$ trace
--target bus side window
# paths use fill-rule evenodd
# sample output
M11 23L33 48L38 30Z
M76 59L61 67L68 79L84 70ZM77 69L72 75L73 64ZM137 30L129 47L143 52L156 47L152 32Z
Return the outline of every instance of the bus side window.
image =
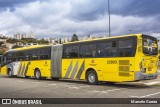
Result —
M93 44L89 43L91 44L82 45L81 47L81 51L80 54L81 52L80 56L83 57L96 57L96 44L94 42Z
M120 40L118 41L119 45L119 57L131 57L133 52L133 39L128 39L124 40Z
M85 52L86 46L85 45L81 45L80 53L80 57L85 57Z
M116 57L117 55L117 45L116 41L111 41L113 42L108 41L110 42L107 41L103 43L99 43L97 47L97 57Z
M6 62L6 56L3 56L1 59L1 63L3 66Z
M74 58L78 58L79 56L79 46L78 45L76 46L72 46L72 49L71 56L69 57Z
M72 47L70 46L66 46L66 47L64 51L64 58L71 58Z

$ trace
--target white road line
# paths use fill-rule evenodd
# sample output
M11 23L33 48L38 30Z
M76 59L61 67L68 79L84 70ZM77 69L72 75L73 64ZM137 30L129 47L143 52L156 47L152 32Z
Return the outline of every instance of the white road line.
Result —
M79 87L83 88L87 87L86 88L91 86L79 86Z
M75 89L79 89L79 87L72 87L68 86L68 88Z
M18 81L21 82L25 82L23 81Z
M114 89L110 90L100 91L96 90L90 91L88 92L95 93L106 93L116 91L121 90L126 88L121 88L119 89Z
M135 98L143 98L152 96L160 94L160 92L156 92L158 93L149 94L144 96L131 96L130 94L130 97Z
M158 84L160 83L159 81L154 81L154 82L142 83L149 86L153 85Z
M47 85L51 85L54 86L58 84L49 84Z
M105 90L109 92L113 91L117 91L125 88L121 88L119 89L107 90Z
M70 87L77 87L82 88L89 87L91 86L81 86L71 85L67 86Z
M32 83L36 83L36 84L41 82L30 82Z
M8 81L9 80L13 80L11 79L5 79Z

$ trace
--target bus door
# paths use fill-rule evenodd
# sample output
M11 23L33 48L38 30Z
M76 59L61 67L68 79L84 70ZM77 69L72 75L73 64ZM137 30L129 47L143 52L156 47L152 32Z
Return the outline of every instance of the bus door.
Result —
M7 69L6 60L6 56L5 55L1 57L1 62L0 67L1 75L7 75Z
M62 77L64 78L77 79L81 79L83 71L84 71L84 68L85 62L83 58L78 58L81 57L80 52L79 54L80 50L79 52L80 48L80 45L76 44L77 45L73 44L72 45L70 44L68 45L64 45L63 55L62 64Z

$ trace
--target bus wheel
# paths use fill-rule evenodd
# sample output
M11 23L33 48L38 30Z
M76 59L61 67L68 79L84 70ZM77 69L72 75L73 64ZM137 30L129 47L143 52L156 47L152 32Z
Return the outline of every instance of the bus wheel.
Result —
M9 69L8 72L8 76L11 77L13 76L12 73L11 69Z
M91 85L97 85L98 84L98 80L96 72L93 70L91 70L87 72L87 78L86 78L88 83Z
M25 78L29 78L31 76L25 76Z
M56 80L54 81L59 80L59 78L52 77L51 76L52 80Z
M35 72L34 77L35 75L35 79L40 80L41 78L41 74L39 69L36 69Z

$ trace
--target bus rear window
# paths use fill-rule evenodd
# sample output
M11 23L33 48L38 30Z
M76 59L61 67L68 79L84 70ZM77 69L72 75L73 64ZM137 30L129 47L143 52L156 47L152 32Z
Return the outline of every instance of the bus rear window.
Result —
M157 55L158 53L158 48L157 39L149 36L143 36L143 53L147 55Z

